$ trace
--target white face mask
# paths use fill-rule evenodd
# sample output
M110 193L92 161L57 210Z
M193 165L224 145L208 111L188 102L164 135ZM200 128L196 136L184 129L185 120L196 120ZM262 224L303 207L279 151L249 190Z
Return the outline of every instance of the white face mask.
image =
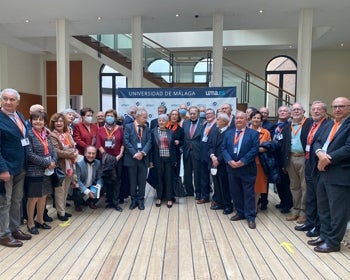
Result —
M92 121L93 117L91 116L86 116L85 119L86 123L90 123L88 124L92 123Z

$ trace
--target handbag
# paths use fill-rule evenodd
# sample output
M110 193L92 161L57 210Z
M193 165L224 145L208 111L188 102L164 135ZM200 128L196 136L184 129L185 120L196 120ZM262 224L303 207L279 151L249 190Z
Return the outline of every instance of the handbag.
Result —
M54 187L58 187L62 186L63 180L65 179L66 175L64 171L59 167L55 167L54 169L54 173L50 176L52 185Z
M176 183L174 180L174 195L177 197L185 197L186 195L186 191L184 185L183 185L181 177L179 177L176 179Z

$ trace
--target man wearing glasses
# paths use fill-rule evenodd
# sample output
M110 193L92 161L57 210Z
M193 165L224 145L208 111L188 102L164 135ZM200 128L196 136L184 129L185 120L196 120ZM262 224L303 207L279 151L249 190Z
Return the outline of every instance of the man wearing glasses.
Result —
M322 253L336 252L340 250L340 244L345 234L348 221L350 217L350 207L349 205L350 197L350 101L347 97L337 97L332 103L333 114L336 119L325 126L321 137L318 138L313 151L316 155L318 159L317 167L320 172L320 177L317 188L317 204L321 227L320 232L320 236L316 239L308 241L309 245L315 246L314 251Z

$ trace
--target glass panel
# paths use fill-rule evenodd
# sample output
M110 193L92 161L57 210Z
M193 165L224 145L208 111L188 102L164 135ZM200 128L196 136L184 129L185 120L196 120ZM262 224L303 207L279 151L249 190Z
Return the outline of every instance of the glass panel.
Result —
M275 71L292 70L296 70L296 66L294 62L294 61L287 57L281 56L282 57L278 57L269 62L267 69L267 71Z
M296 74L283 74L283 89L288 92L292 94L294 96L287 95L287 93L284 93L283 95L283 99L285 99L289 104L293 104L295 102L295 98L296 92L295 93L296 87Z
M112 87L112 76L102 76L102 90L101 88L102 102L101 106L102 111L105 111L112 108L113 102L113 97L112 99L113 94Z

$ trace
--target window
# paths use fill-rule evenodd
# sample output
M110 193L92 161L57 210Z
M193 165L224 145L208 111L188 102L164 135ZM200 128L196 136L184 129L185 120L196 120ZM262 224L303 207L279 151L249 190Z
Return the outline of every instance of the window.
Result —
M166 82L170 83L172 79L172 67L168 60L161 59L157 59L150 63L148 67L148 71L157 75L163 78Z
M194 72L194 77L193 82L198 83L205 83L210 82L210 80L212 69L212 62L213 64L212 58L205 58L201 60L195 65L193 72Z
M266 83L266 88L267 92L271 92L272 94L267 93L266 98L266 105L269 109L271 116L276 114L278 107L282 105L289 105L295 102L296 89L297 73L297 66L295 61L291 58L287 56L279 56L274 58L267 64L266 69L266 80L272 84Z
M118 105L118 88L127 88L127 78L112 68L106 65L102 65L100 72L100 110L105 111L109 109L117 109Z

